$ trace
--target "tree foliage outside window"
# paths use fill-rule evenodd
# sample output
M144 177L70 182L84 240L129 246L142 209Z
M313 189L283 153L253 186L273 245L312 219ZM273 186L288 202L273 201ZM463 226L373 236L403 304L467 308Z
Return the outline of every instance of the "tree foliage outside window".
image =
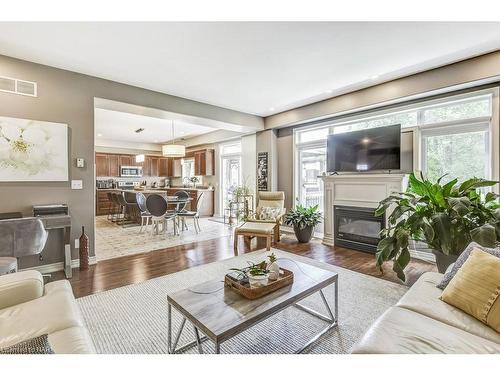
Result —
M461 181L474 177L488 179L488 156L487 144L488 140L486 131L479 131L477 132L472 132L430 136L425 138L425 150L426 174L428 179L435 182L442 176L446 174L442 181L446 182L456 177Z
M417 111L412 111L410 112L398 113L391 115L377 118L369 119L365 121L355 122L350 124L342 125L337 126L333 127L333 134L337 134L342 133L353 131L383 127L387 126L401 124L402 128L416 126L417 122Z
M488 116L491 114L490 101L483 98L480 100L453 104L427 109L423 111L423 123L426 124L467 119Z

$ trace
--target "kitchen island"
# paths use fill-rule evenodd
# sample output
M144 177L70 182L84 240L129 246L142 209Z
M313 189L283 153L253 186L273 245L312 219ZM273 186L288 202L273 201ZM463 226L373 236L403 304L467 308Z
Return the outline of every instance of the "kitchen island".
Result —
M200 216L205 217L209 217L214 215L214 188L195 188L173 187L167 188L148 188L136 190L132 189L96 189L96 216L107 215L111 204L108 198L107 193L112 191L117 192L140 192L147 196L150 194L156 194L172 196L179 191L186 191L192 199L186 206L186 210L194 210L196 209L195 205L199 197L202 196L200 206Z

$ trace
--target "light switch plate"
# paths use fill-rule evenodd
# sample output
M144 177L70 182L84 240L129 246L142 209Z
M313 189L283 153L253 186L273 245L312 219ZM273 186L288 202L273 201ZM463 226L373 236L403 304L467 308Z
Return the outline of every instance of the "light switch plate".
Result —
M75 249L79 249L79 239L75 239L75 246L74 244Z
M83 189L83 180L71 180L71 189L74 189L78 190Z
M83 158L77 158L76 161L76 166L79 168L84 168L85 164L85 162Z

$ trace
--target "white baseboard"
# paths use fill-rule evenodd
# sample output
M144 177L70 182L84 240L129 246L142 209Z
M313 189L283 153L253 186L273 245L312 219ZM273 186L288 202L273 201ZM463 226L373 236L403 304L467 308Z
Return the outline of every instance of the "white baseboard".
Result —
M64 262L56 262L58 263L54 263L37 266L28 268L20 269L23 270L36 270L43 274L51 273L53 272L62 271L64 268ZM71 262L71 267L74 268L79 268L80 263L79 259L73 259ZM95 256L89 258L89 264L96 264L97 260Z

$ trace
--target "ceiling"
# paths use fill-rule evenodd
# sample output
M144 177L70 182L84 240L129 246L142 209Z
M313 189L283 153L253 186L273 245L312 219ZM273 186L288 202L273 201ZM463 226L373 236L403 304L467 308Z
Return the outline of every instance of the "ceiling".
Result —
M95 108L95 131L96 137L103 140L107 140L136 143L149 144L157 143L160 144L165 143L172 139L172 122L169 120L146 116L98 108ZM175 138L188 138L197 135L205 134L215 130L214 128L197 125L179 121L174 121L174 130ZM134 131L140 128L144 128L143 132L137 133Z
M426 23L370 22L282 22L184 23L176 22L138 23L0 23L0 54L6 55L108 79L249 113L265 116L388 80L446 64L500 48L500 23L430 22Z

